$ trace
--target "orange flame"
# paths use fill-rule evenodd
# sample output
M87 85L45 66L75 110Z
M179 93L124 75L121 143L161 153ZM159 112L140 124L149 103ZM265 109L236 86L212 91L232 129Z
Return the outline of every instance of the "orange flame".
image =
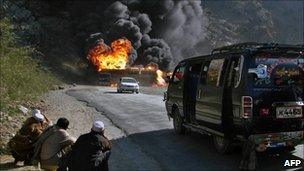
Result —
M99 72L104 69L125 69L128 61L128 57L132 47L131 43L128 39L124 38L123 38L115 40L111 43L110 47L105 44L106 43L101 42L97 43L97 45L91 49L90 50L87 57L96 67Z
M165 80L163 79L163 75L164 75L163 71L162 71L158 69L156 72L157 76L156 74L156 79L154 85L152 86L157 87L162 87L167 85Z
M127 64L129 55L130 52L132 47L131 43L128 39L124 38L123 38L115 40L111 43L110 47L103 42L98 42L93 48L89 50L87 57L100 73L103 70L111 70L111 69L115 70L119 69L120 70L126 69ZM160 70L158 69L158 65L154 63L149 63L146 67L142 69L148 71L152 71L156 72L156 76L155 83L152 85L155 87L159 87L166 86L167 84L165 80L163 78L164 73ZM130 69L138 69L140 72L141 68L137 67L133 67ZM118 85L114 83L113 83L109 86L114 87Z

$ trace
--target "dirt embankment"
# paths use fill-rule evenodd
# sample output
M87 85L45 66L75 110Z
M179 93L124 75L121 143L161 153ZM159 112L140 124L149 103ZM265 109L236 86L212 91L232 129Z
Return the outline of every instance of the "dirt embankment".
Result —
M42 96L40 103L34 105L41 107L44 114L56 124L57 119L61 117L66 117L70 121L70 125L68 131L71 135L77 138L82 134L87 133L91 128L92 122L95 120L101 120L105 123L106 131L106 135L111 139L116 139L120 137L125 136L124 132L115 126L109 119L104 116L102 112L96 111L95 108L87 106L86 102L81 102L70 96L65 93L70 88L63 90L57 90L51 91ZM22 116L16 117L10 117L8 122L1 125L1 134L4 135L0 137L3 144L7 143L10 137L12 137L21 126L23 122L30 114ZM12 163L15 160L9 155L0 155L0 170L39 170L39 168L31 167L23 167L23 163L18 163L17 166ZM78 87L73 87L76 88L84 88L80 86Z

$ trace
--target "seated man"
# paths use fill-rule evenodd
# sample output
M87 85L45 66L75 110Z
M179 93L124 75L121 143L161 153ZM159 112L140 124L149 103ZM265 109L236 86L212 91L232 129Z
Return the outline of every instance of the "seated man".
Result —
M57 170L59 161L62 156L70 149L71 145L75 142L74 138L70 136L66 130L68 129L69 121L65 118L59 118L56 124L57 125L52 126L45 130L45 132L41 135L39 139L35 145L35 151L34 158L32 159L39 160L40 160L41 166L42 169L49 170Z
M108 162L110 154L111 146L111 144L104 134L104 125L102 121L95 121L90 132L79 137L76 142L72 148L72 150L68 159L67 166L69 170L88 170L93 171L97 170L102 171L107 171L108 169ZM62 170L66 170L66 166L64 166L59 169Z
M51 121L45 116L37 109L34 109L31 117L26 120L21 128L13 138L9 141L8 146L12 154L12 155L15 159L15 164L19 161L24 161L24 164L27 165L31 163L30 161L32 157L34 149L34 144L38 139L39 137L46 128L51 125Z

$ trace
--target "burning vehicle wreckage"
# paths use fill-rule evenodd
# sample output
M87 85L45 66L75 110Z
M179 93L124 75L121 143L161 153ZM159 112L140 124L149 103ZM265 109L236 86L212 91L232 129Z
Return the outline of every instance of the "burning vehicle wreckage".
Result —
M121 77L127 76L135 78L143 85L157 87L162 87L167 85L166 80L173 72L162 71L156 63L152 62L148 63L146 66L140 65L131 65L134 63L134 59L137 54L132 45L131 41L124 37L114 40L109 46L105 43L103 39L98 39L93 43L89 49L87 54L87 58L95 68L98 73L100 77L99 84L104 85L115 87L118 81Z
M176 41L170 41L152 31L152 22L151 17L147 14L129 7L127 4L117 1L109 5L103 12L104 20L100 26L100 28L89 33L83 33L82 41L86 39L85 54L87 58L97 71L102 74L108 73L110 74L113 82L112 87L120 76L128 76L136 78L142 85L151 86L166 86L165 80L166 76L171 74L170 70L173 68L173 55L181 57L180 49L190 49L187 47L183 47L183 43L173 46L168 44L168 42L178 42ZM195 31L182 29L182 25L174 29L182 32L178 35L181 35ZM191 33L190 37L196 40ZM193 3L195 4L190 4L194 6L199 4ZM198 28L193 28L196 30L202 30ZM192 16L183 16L187 18ZM186 1L184 5L188 4Z

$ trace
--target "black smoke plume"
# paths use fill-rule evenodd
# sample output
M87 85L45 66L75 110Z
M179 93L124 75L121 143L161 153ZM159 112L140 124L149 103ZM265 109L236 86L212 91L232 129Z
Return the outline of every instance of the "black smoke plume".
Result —
M201 1L197 0L165 0L147 1L125 0L124 3L128 4L129 8L143 11L150 16L152 23L152 30L149 35L152 37L156 37L160 39L168 44L171 52L174 57L172 62L176 63L180 60L199 53L199 52L195 46L204 39L205 35L205 31L204 29L207 21L203 14L203 9L201 5Z
M91 34L99 33L99 38L103 40L105 43L109 43L118 38L125 37L132 42L133 50L129 64L138 64L147 65L150 63L157 63L160 69L167 70L172 68L173 64L184 58L195 54L195 45L204 38L203 30L202 9L200 5L200 1L194 1L190 0L180 1L164 0L166 1L130 1L116 1L96 8L97 12L101 13L101 19L95 19L93 23ZM96 18L92 13L91 17Z

